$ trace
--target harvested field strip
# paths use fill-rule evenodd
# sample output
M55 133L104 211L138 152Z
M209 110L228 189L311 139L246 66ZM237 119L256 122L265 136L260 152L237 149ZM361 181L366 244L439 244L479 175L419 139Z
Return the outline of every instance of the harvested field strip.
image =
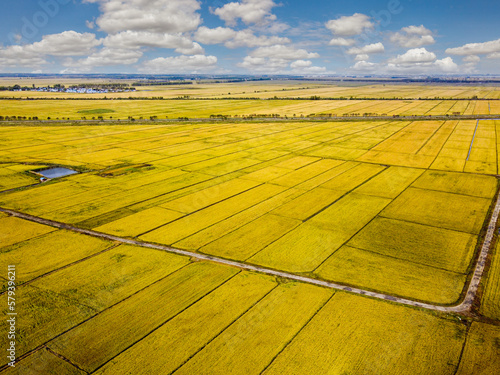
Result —
M239 270L207 263L197 263L184 268L163 279L89 320L52 341L48 343L48 347L67 358L86 371L92 372L150 333L206 295L216 289L236 274ZM82 346L87 349L82 351Z
M460 360L460 355L465 336L465 327L455 322L440 319L428 314L385 303L338 293L320 311L279 355L273 361L263 374L268 375L297 374L321 374L328 375L354 373L377 373L390 375L409 374L444 374L453 375ZM413 351L418 348L418 355ZM378 361L383 356L384 361Z
M233 278L199 301L182 312L121 354L96 372L96 374L114 374L132 372L138 375L142 374L171 373L194 355L264 297L278 286L272 278L249 273L242 273ZM169 352L169 355L158 355L154 361L144 361L142 357L145 351L151 351L157 353Z

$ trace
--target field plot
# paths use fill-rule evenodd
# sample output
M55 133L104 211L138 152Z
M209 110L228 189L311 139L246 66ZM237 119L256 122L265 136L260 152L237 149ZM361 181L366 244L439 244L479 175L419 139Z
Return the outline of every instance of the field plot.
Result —
M463 357L456 375L464 375L468 374L481 375L492 374L498 371L500 364L500 327L480 323L473 323L468 336Z
M246 100L238 100L225 95L223 100L210 98L200 99L190 98L162 100L151 99L145 100L129 100L128 97L121 100L100 100L96 97L91 100L71 100L70 105L64 100L45 100L41 98L34 100L2 100L1 116L7 116L36 117L41 120L81 120L99 120L100 118L108 120L123 120L132 117L137 120L149 119L152 115L160 119L176 119L180 117L197 118L208 118L219 115L234 117L257 115L276 115L291 117L299 117L317 115L332 115L338 117L353 115L359 116L370 115L449 115L466 113L469 106L469 100L425 100L415 101L411 104L402 100L310 100L313 95L297 100L284 98L278 99L273 97L260 99L256 96ZM499 113L499 104L491 108L488 101L475 101L474 115L486 115Z
M500 285L499 281L500 275L500 260L499 245L498 241L495 250L493 254L492 263L487 277L484 282L485 289L483 295L481 306L481 312L486 316L493 319L500 320Z
M0 162L15 173L24 173L22 162L33 166L53 164L75 168L81 173L34 186L0 193L0 206L79 227L280 270L442 306L460 302L474 266L474 257L481 243L481 235L498 188L496 171L497 121L409 121L188 123L80 126L53 125L0 127ZM487 371L482 358L493 364L499 360L496 326L452 318L444 315L246 271L138 246L130 246L53 228L0 214L0 261L18 264L19 304L24 307L17 354L28 355L19 362L19 371L36 372L42 362L50 364L52 373L141 374L327 374L360 373L389 374L448 374ZM486 285L481 314L498 320L497 256ZM370 111L390 110L390 103L373 102ZM310 102L282 102L297 111ZM465 100L445 102L459 107L465 111ZM410 103L395 100L393 104L405 109ZM350 100L351 110L361 110L360 104ZM417 88L409 86L407 91L418 95ZM471 163L488 163L483 169ZM452 95L466 95L458 89ZM3 335L0 344L7 345Z
M46 273L93 255L113 246L111 242L98 239L71 232L61 230L13 245L6 247L0 248L0 261L4 264L14 264L18 265L17 282L19 284L26 282ZM50 242L50 246L44 245Z
M31 165L25 165L5 164L0 166L0 191L21 187L37 183L39 178L36 175L28 173L31 170L39 168L41 166Z
M448 304L458 301L471 271L478 238L497 188L497 180L487 172L462 173L468 164L485 156L475 150L496 150L496 122L480 121L477 130L475 121L362 122L304 123L272 123L147 125L86 126L71 128L65 126L13 127L0 128L10 162L24 163L25 157L34 158L34 166L54 159L85 172L24 190L0 194L0 206L105 233L153 242L291 272L307 273L324 279L425 301ZM463 160L460 173L431 169L441 159ZM72 262L71 256L30 267L24 270L38 276L54 265ZM3 258L17 260L20 253L34 251L22 244L17 251L9 251ZM50 143L50 147L39 139L38 131L43 131ZM471 143L475 160L466 160ZM82 250L75 258L93 255ZM9 236L18 237L17 229ZM409 273L420 276L404 278Z
M268 375L289 374L341 374L355 373L394 374L453 374L459 361L460 353L465 337L465 329L451 322L444 321L417 311L407 311L401 307L337 293L327 304L297 336L285 350L277 356L264 373ZM384 358L375 362L373 358Z

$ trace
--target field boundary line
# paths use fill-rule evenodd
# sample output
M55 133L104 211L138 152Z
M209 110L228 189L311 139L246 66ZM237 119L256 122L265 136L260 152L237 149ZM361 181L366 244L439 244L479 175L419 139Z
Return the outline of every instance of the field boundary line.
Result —
M475 129L471 143L466 161L470 161L469 160L472 150L475 139L479 125L479 121L481 120L477 120L477 121Z
M72 231L121 243L168 252L196 259L225 265L249 271L255 272L319 286L392 302L403 305L446 313L468 313L472 308L484 271L500 213L500 195L496 199L495 207L489 222L488 228L475 269L464 299L460 304L453 306L445 306L435 305L371 291L327 281L315 279L286 272L239 262L204 254L178 249L168 246L114 236L91 230L83 229L55 221L41 218L0 207L0 211L19 218L49 226Z

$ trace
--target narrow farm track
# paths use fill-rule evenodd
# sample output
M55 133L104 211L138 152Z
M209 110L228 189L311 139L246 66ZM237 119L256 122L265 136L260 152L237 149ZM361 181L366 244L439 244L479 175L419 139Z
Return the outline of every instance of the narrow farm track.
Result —
M91 230L82 229L67 224L45 219L3 208L0 211L12 216L37 223L109 240L121 243L168 252L193 258L198 260L207 261L241 269L260 273L328 288L366 296L414 307L446 313L455 313L464 314L471 311L484 271L487 258L491 248L494 235L500 213L500 195L496 202L474 272L464 299L461 303L455 306L442 306L429 304L380 293L374 292L298 275L243 263L203 254L177 249L171 247L109 235Z

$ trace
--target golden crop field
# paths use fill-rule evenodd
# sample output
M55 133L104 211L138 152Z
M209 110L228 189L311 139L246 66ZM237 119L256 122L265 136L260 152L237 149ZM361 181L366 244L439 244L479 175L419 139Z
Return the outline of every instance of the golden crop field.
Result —
M220 115L237 118L248 116L259 116L277 115L282 117L327 116L339 117L348 116L417 116L471 115L489 115L500 114L500 104L493 101L445 100L312 100L305 98L300 100L286 99L260 99L238 100L229 98L219 99L176 99L164 100L150 99L146 100L134 99L109 100L98 99L78 100L46 100L42 99L32 100L1 100L0 117L12 116L28 118L36 117L40 120L126 120L130 117L136 120L148 120L153 116L158 119L203 118ZM476 102L473 114L468 108Z
M51 374L456 374L490 373L500 361L499 330L499 252L491 250L480 288L471 311L450 311L465 299L498 195L499 120L417 120L308 121L305 117L302 121L133 122L121 123L0 123L0 209L11 211L0 212L0 261L16 265L18 309L20 314L17 353L20 359L16 369L6 368L7 358L0 360L0 374L44 373ZM13 101L0 101L5 112L10 105L59 113L59 117L78 118L79 105L116 106L112 116L128 116L125 111L160 113L170 104L176 116L205 117L223 110L255 112L256 105L263 104L262 113L323 113L336 105L336 111L356 112L441 114L479 110L483 101L455 100L476 95L495 99L496 88L398 86L366 85L367 95L378 97L397 96L400 100L293 101L287 100L80 101ZM264 98L280 90L286 95L325 95L335 93L362 97L362 88L305 84L286 86L251 82L248 86L199 84L200 96L239 95L251 88ZM77 174L42 182L32 171L55 166L73 169ZM188 88L153 88L170 94ZM1 274L4 297L9 280ZM425 95L440 100L408 100ZM0 345L7 346L7 335L0 335ZM401 305L399 298L421 305ZM274 104L284 112L267 112Z

